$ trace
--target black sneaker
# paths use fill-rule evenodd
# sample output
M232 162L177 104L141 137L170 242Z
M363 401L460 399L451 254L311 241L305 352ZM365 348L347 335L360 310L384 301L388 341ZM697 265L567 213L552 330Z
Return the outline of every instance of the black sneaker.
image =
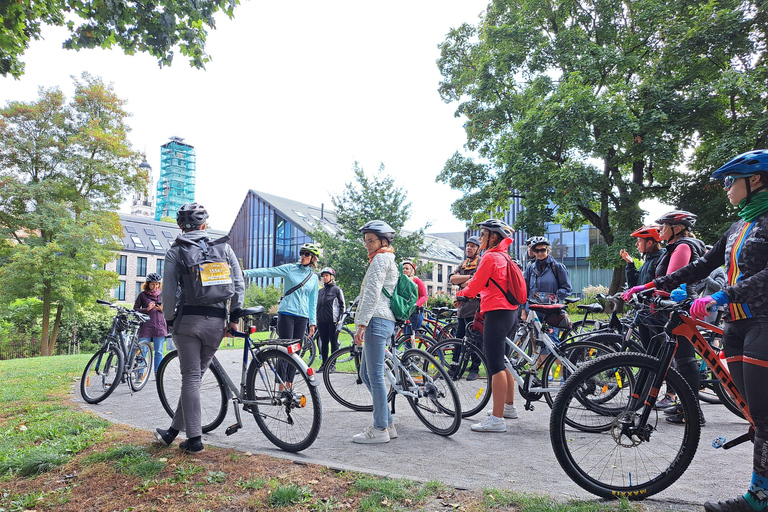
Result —
M204 451L204 447L202 443L199 439L195 441L190 441L189 439L180 443L179 447L184 453L189 454L195 454L200 453Z
M684 415L681 411L680 413L674 414L667 417L666 420L668 423L677 424L681 424L679 425L685 424L685 419ZM703 427L706 425L706 420L702 415L700 418L700 426Z
M663 409L663 413L668 416L676 415L682 413L683 411L682 406L679 404L668 407L669 408Z
M165 446L169 446L174 440L176 436L168 431L163 429L157 428L154 433L156 438L159 443Z
M715 503L709 502L704 502L704 508L705 512L754 512L754 510L742 495L735 499L731 499Z

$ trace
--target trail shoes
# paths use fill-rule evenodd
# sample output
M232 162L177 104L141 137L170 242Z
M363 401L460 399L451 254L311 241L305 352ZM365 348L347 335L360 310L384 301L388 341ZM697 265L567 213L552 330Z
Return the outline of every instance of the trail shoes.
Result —
M187 440L180 443L179 447L184 453L189 454L195 454L200 453L204 451L204 446L199 439L193 442L194 441Z
M703 503L705 512L754 512L754 510L742 495L735 499L729 499L725 501L721 501L716 503L708 502Z
M672 406L677 404L677 399L668 394L667 393L664 397L655 404L654 409L657 410L665 409Z
M506 432L506 424L504 420L500 418L497 418L491 415L489 415L479 423L471 425L471 431L482 432L496 432L501 433Z
M156 438L159 443L165 446L169 446L174 440L176 436L172 434L167 430L157 428L154 433Z
M368 426L362 433L353 436L352 441L359 444L377 444L386 443L390 441L389 429L379 430L372 426Z
M515 405L505 404L503 414L503 418L508 419L518 419L518 412ZM488 410L486 415L491 416L492 414L492 410Z

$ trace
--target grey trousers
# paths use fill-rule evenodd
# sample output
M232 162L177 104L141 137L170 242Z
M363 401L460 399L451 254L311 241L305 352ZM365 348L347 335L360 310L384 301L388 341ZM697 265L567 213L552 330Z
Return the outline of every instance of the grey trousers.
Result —
M182 379L180 399L170 427L180 431L185 431L187 438L202 436L201 423L200 388L202 375L208 368L212 359L219 347L225 334L226 320L222 318L189 315L183 316L173 330L173 341L177 348Z

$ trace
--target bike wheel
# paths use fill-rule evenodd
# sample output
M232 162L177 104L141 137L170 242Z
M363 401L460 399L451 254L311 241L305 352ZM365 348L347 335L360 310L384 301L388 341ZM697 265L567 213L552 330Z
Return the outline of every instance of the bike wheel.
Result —
M447 371L427 352L417 349L410 349L405 352L400 360L402 365L401 383L409 404L416 415L429 430L440 435L447 436L454 434L459 429L461 421L461 404L455 387Z
M412 340L410 335L401 335L395 342L395 346L400 353L410 348L417 348L421 350L428 351L430 347L435 345L436 341L428 335L418 331L416 332Z
M312 337L305 336L302 341L302 345L301 350L299 353L300 357L304 360L308 367L311 367L317 357L317 346L316 342L319 341L319 334L316 332L314 336Z
M436 341L439 342L450 339L455 339L458 326L458 322L450 322L442 327L437 337L436 336Z
M733 398L719 380L713 375L712 376L710 371L711 378L716 380L711 384L717 396L722 404L731 412L741 418L745 418L742 412Z
M214 367L210 367L203 374L200 389L201 420L202 432L207 433L218 427L224 420L227 414L228 402L225 385L222 377ZM165 355L161 362L156 375L156 385L159 399L166 412L172 419L179 404L182 379L177 350L173 350Z
M362 381L359 372L362 354L355 351L353 347L345 347L334 352L330 357L324 368L323 377L326 388L331 396L342 405L356 411L373 411L371 393Z
M246 383L246 396L249 401L253 401L250 408L256 422L266 437L274 444L283 450L291 452L297 452L305 449L313 443L319 433L322 416L320 397L317 386L312 384L299 365L288 355L277 349L267 349L259 352L257 356L249 365ZM280 375L293 374L293 382L286 382ZM285 373L277 367L290 369Z
M462 340L453 338L440 342L429 349L429 353L446 369L457 391L461 405L462 417L470 417L482 411L488 403L491 397L491 376L487 368L485 357L477 347L471 344L463 344ZM466 379L471 370L478 373L477 379L470 381Z
M153 347L151 343L147 341L140 341L134 351L131 361L131 366L128 370L128 381L133 391L138 392L145 386L149 379L153 366Z
M110 343L94 354L86 366L82 375L80 384L81 394L85 401L92 404L99 403L108 397L118 386L123 375L124 365L124 357L122 351L116 346Z
M574 372L571 366L557 358L554 354L550 354L542 365L541 380L543 388L551 389L551 391L543 393L546 402L551 407L561 387ZM566 359L577 369L604 355L615 352L613 348L588 341L580 341L567 344L559 348L561 352L561 358Z
M684 425L674 425L667 422L654 410L646 424L638 424L650 386L647 377L651 377L659 371L659 359L642 354L617 353L604 356L581 368L566 382L554 403L550 419L550 437L555 456L563 469L573 481L587 491L604 498L611 499L622 497L632 500L644 499L665 489L677 480L690 464L696 451L700 435L700 410L694 393L676 370L670 368L666 375L667 384L677 390L685 421ZM589 398L594 395L584 390L593 390L595 384L609 375L616 375L620 369L627 376L637 375L637 379L613 378L620 390L610 401L598 405L589 403ZM602 432L586 432L572 429L568 421L569 417L584 425L602 425L609 421L610 429ZM629 396L634 393L641 397L635 410L627 408Z

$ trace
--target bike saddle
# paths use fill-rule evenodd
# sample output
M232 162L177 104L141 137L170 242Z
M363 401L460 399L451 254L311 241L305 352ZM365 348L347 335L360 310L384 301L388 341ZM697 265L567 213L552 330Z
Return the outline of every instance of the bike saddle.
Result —
M242 309L238 310L234 313L233 318L238 319L248 316L259 315L264 312L264 306L255 306L257 307Z
M590 313L599 313L603 312L604 309L602 305L597 303L592 303L594 304L589 304L585 305L583 304L577 305L577 308L584 311L588 311Z
M541 304L529 303L529 309L536 312L547 313L551 313L559 311L564 311L568 305L564 304Z

